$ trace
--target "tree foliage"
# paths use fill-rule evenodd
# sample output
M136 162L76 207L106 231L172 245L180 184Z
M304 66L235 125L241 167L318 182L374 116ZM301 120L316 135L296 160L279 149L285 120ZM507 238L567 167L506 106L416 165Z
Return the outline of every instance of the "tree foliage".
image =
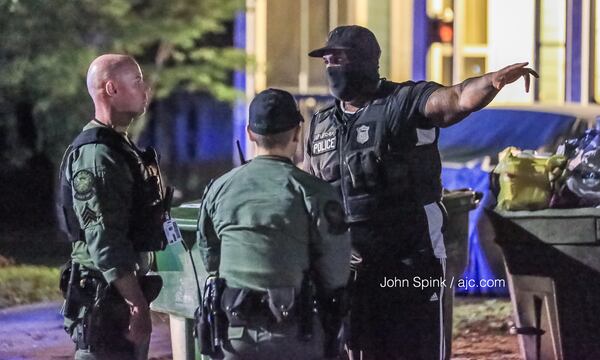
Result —
M175 89L199 90L208 91L221 100L233 100L238 93L230 86L230 70L242 68L246 61L242 51L225 46L214 46L214 38L225 32L227 23L245 3L241 0L0 0L0 159L15 164L26 160L34 154L44 152L54 160L59 158L66 145L92 114L92 105L85 88L85 76L89 62L102 53L123 53L133 55L139 62L157 97L167 96Z

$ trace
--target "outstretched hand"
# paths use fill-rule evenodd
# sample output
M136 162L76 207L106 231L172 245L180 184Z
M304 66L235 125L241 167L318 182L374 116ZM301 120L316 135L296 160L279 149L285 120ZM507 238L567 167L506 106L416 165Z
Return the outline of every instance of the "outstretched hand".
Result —
M532 75L536 78L540 78L537 72L532 69L524 66L528 65L528 62L523 62L510 65L500 70L493 73L492 78L492 84L495 89L500 90L507 84L513 83L517 80L522 76L525 80L525 91L529 93L530 83L530 75Z

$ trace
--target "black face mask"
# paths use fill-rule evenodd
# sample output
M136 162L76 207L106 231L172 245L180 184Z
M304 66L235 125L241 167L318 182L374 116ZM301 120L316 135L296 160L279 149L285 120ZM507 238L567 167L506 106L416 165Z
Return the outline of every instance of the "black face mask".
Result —
M358 97L369 85L374 83L379 79L379 75L377 69L370 66L356 66L352 64L347 65L327 67L327 76L330 90L333 96L342 101L349 101Z

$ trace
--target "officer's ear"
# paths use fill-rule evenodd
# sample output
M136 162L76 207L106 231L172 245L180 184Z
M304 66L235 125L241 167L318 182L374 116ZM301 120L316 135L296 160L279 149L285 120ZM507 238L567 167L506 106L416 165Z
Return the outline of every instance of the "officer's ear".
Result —
M112 96L116 95L117 91L116 87L113 81L110 80L106 82L105 87L105 91L108 96Z
M246 126L246 132L248 137L250 141L255 142L256 142L256 138L254 133L250 130L249 126Z
M302 133L302 128L300 124L299 123L296 127L295 132L294 130L293 142L299 142L303 140Z

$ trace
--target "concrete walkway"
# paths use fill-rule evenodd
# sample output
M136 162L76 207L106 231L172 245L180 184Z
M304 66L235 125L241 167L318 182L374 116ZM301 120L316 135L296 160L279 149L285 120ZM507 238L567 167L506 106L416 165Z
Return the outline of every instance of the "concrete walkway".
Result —
M74 351L73 344L62 327L62 317L59 313L61 302L51 302L7 308L0 310L0 360L23 360L36 359L61 360L72 359ZM153 315L153 330L150 351L150 359L170 359L171 350L168 318L164 316Z

